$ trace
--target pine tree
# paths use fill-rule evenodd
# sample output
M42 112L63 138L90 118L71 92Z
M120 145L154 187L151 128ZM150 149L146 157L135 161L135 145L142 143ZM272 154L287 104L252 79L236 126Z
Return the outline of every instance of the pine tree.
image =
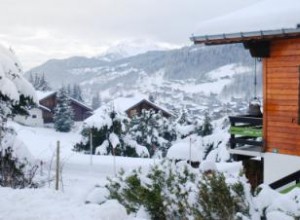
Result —
M188 112L186 108L182 108L180 114L178 121L179 124L184 125L190 125L191 123L190 118L189 120Z
M205 115L204 121L202 127L202 136L206 136L212 134L213 131L213 127L211 123L211 120L207 113Z
M72 94L71 92L71 97L81 102L83 102L82 93L81 87L77 84L74 84L73 87Z
M62 87L57 94L57 104L55 108L54 119L54 126L57 131L65 132L69 132L74 124L73 117L74 114L72 109L70 105L70 101L64 87Z
M71 86L69 83L65 88L64 84L63 86L65 89L68 96L72 97L72 93L73 95L72 91Z
M33 86L36 90L43 91L50 91L51 89L51 87L50 87L48 82L45 77L45 76L44 72L41 76L37 74L36 72L34 76L31 72L30 74L29 81Z
M17 59L12 51L6 50L0 45L0 56L1 54L0 64L1 74L0 79L0 83L9 84L9 86L1 86L0 89L0 178L0 186L11 187L16 188L33 187L31 180L33 180L26 175L26 170L32 169L26 164L26 158L21 157L18 153L15 154L11 141L17 136L13 129L6 126L7 119L17 114L25 115L28 114L28 108L34 104L31 97L34 95L34 88L27 82L23 76L23 72ZM31 77L32 81L33 77Z
M100 107L101 105L101 99L99 95L99 92L95 93L97 94L92 98L92 106L93 110L94 110Z
M164 122L161 113L156 113L152 110L147 110L143 109L140 115L137 115L132 118L130 125L129 132L132 138L133 139L137 141L137 143L143 146L147 147L148 150L151 156L158 150L163 150L167 145L168 141L163 138L163 130L162 132Z
M149 97L148 98L150 102L154 103L155 102L155 98L153 94L149 94Z
M45 77L45 76L44 72L40 78L39 87L40 88L37 90L43 91L50 91L51 89L51 87L50 87L48 82Z

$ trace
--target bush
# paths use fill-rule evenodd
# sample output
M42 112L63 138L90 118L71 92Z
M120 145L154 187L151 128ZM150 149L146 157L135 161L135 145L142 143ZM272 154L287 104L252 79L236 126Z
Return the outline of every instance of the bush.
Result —
M136 213L140 208L144 207L151 217L151 219L195 219L200 220L231 219L245 219L250 218L251 197L245 196L250 192L250 188L242 180L236 179L234 183L228 184L224 175L214 171L204 173L200 173L199 170L194 169L183 163L176 164L170 161L164 160L159 164L151 167L147 173L141 171L141 169L130 171L128 174L123 171L114 179L109 179L109 184L106 186L110 193L110 199L116 199L126 208L129 213Z
M134 170L129 174L122 172L114 179L109 179L109 183L107 187L110 192L110 199L116 199L123 205L124 205L129 213L138 211L141 207L145 207L146 211L148 212L152 219L185 219L191 211L192 206L188 205L188 197L191 190L190 185L184 185L183 183L193 182L195 176L186 165L180 169L171 162L166 160L158 165L152 166L147 174L143 175L141 169Z
M241 182L237 182L233 184L227 184L225 176L223 174L214 172L203 176L198 185L198 194L197 203L195 211L195 218L199 220L210 220L221 219L225 220L242 219L241 216L246 217L250 217L249 210L249 204L245 196L244 186Z
M17 158L13 157L13 151L11 147L8 147L0 152L0 186L4 187L21 188L29 187L30 188L36 188L38 185L32 181L36 173L38 167L37 166L33 166L25 171L25 168L29 165L27 161L20 162Z

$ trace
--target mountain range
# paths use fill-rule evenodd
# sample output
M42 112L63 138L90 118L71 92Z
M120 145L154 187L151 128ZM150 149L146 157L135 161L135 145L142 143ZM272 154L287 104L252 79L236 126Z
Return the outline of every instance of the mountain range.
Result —
M243 48L243 45L239 44L216 46L187 46L179 48L165 44L157 44L154 46L150 43L146 43L142 41L134 44L124 42L109 49L105 52L96 57L89 58L85 57L72 57L65 59L52 59L30 70L25 74L29 77L30 73L44 74L53 89L57 89L63 85L76 83L81 85L87 103L90 103L93 96L98 92L103 102L107 102L117 97L123 96L127 97L140 95L147 96L152 95L156 98L157 102L173 109L188 108L196 114L209 109L213 106L220 108L234 100L246 101L253 98L255 88L253 83L255 71L254 68L254 60L250 56L248 51ZM261 92L261 66L258 64L257 73L258 82L257 89L259 95Z

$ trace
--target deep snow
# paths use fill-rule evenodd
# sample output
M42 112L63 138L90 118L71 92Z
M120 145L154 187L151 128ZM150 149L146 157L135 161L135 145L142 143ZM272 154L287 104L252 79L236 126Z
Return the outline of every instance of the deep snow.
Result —
M50 170L50 165L55 158L54 154L58 140L61 144L62 172L62 181L60 181L60 190L55 192L53 181L47 182L44 187L37 189L31 189L15 190L8 188L0 188L0 220L38 220L42 219L53 220L80 220L123 219L127 220L148 219L146 213L141 211L137 216L127 215L124 207L114 200L109 200L101 205L97 204L105 201L108 193L104 186L108 177L114 177L114 158L111 156L102 156L96 155L92 157L92 165L90 155L79 153L72 151L73 146L80 138L79 130L75 129L72 132L66 133L55 132L53 128L46 128L28 127L22 126L13 122L9 122L9 126L13 127L18 134L19 144L23 141L32 155L38 162L44 161L43 170L39 171L43 178L53 178L54 174L53 170L54 166ZM266 209L268 219L274 220L293 219L291 216L299 216L300 204L299 206L300 190L295 188L290 193L283 195L271 189L267 186L262 186L262 190L258 197L255 198L255 202L259 209ZM213 162L221 152L213 152L206 161L201 163L200 170L216 170L226 173L231 176L237 176L241 171L242 167L241 163L217 163ZM144 172L151 165L159 163L159 159L132 158L116 157L116 168L128 171L135 168L141 167ZM221 135L221 130L215 129L215 137L209 136L201 141L209 141L213 140L217 141L216 136ZM219 148L225 150L224 145ZM78 129L81 125L77 124Z

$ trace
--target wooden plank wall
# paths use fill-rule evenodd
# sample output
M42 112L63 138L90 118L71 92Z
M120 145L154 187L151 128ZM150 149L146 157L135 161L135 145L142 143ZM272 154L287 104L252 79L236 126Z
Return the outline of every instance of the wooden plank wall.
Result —
M265 149L268 152L273 152L278 150L278 153L294 155L300 156L300 125L298 124L299 110L299 77L300 55L300 39L291 39L287 40L281 40L273 41L271 45L271 57L263 60L264 70L264 138L266 142Z

